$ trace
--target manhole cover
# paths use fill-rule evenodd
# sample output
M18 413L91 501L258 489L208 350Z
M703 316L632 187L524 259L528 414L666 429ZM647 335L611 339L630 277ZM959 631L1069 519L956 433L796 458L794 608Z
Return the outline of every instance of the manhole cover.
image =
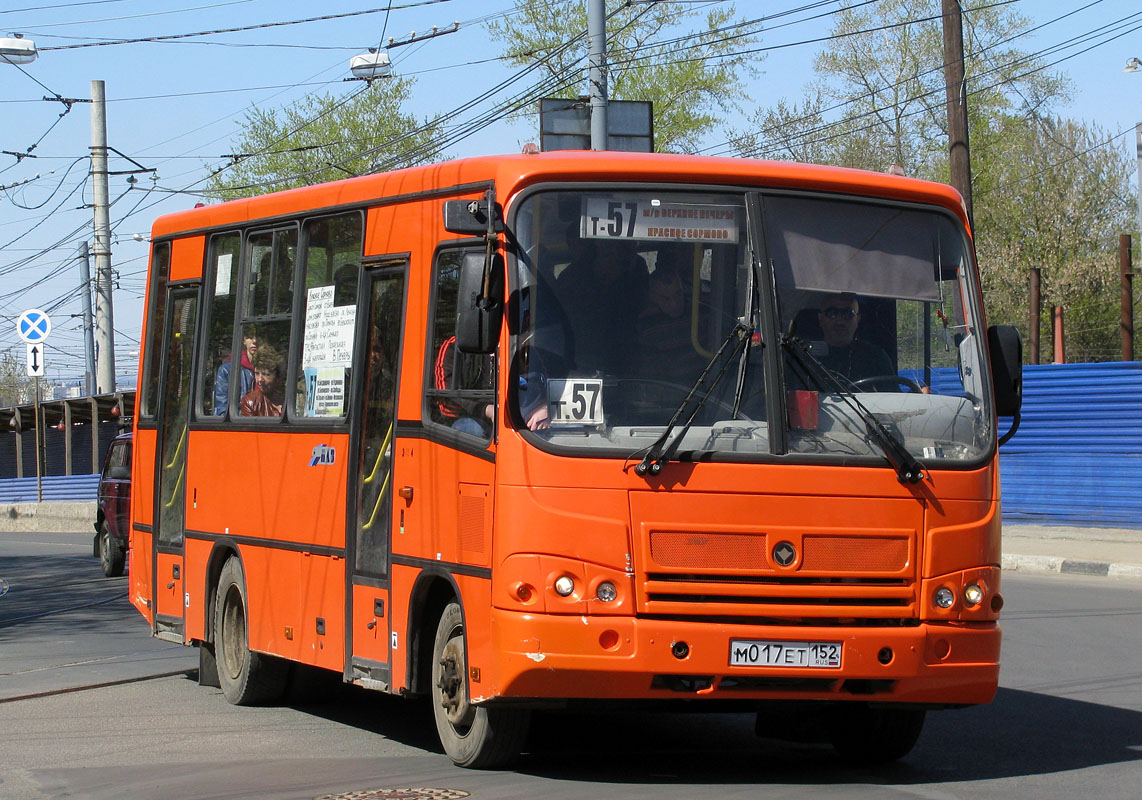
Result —
M0 596L5 595L9 590L9 583L4 579L0 577Z
M385 789L362 790L332 795L322 795L314 800L421 800L425 798L432 800L456 800L469 797L469 793L461 790L436 788L389 788Z

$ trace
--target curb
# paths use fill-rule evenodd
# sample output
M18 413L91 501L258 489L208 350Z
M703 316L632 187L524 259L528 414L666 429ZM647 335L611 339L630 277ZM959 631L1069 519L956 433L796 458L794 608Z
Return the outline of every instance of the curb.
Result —
M1100 562L1068 559L1052 556L1005 554L1002 558L1002 568L1007 571L1049 573L1142 579L1142 564Z

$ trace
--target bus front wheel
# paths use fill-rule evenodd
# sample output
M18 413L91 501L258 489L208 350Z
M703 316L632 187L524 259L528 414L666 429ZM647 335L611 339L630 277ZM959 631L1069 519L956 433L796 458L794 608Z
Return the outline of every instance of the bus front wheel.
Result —
M432 659L432 707L438 735L446 753L457 766L488 769L506 766L518 756L526 738L530 714L524 710L477 706L470 703L468 689L468 671L463 616L459 604L452 602L445 608L437 626Z
M243 570L238 559L233 557L226 561L220 574L215 605L214 642L219 683L223 694L230 703L237 705L252 705L276 700L283 694L288 676L288 664L271 656L253 652L248 647L246 592Z
M841 757L851 763L865 765L883 764L900 759L911 751L919 738L925 718L925 710L902 708L881 708L860 704L847 704L841 708L832 722L831 743Z

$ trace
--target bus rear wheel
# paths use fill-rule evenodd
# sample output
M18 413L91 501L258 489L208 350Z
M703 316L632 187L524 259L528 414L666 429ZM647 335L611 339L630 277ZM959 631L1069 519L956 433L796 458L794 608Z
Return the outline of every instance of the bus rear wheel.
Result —
M452 602L445 608L438 624L434 643L431 674L433 714L439 738L446 753L456 765L470 768L491 769L506 766L518 757L526 738L530 716L525 710L477 706L470 703L468 691L468 670L462 612L459 604Z
M274 657L250 651L248 644L246 592L243 570L238 559L232 557L226 561L220 575L215 605L214 641L219 684L223 694L230 703L237 705L251 705L275 701L283 695L288 676L288 664Z
M839 755L850 763L864 765L884 764L902 758L913 749L921 733L925 717L925 711L920 709L878 708L862 704L847 704L838 709L832 724L831 743Z

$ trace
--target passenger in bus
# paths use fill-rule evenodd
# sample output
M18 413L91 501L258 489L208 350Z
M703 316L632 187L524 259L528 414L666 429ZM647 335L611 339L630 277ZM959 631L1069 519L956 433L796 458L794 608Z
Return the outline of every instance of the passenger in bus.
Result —
M281 416L284 401L283 360L281 354L269 344L261 344L253 356L255 387L241 399L240 412L242 416Z
M857 296L851 293L838 293L825 298L818 310L818 320L828 352L820 359L821 363L834 374L853 382L867 378L896 375L896 371L887 353L875 344L855 337L861 321L860 305Z
M243 333L242 348L240 359L240 397L244 396L254 388L254 368L252 359L258 348L257 328L253 325L247 325ZM225 415L228 403L231 368L231 359L228 354L224 362L217 367L213 393L213 415Z
M338 268L333 276L334 288L334 306L356 305L357 293L357 266L353 264L345 264Z
M649 278L647 301L638 318L637 330L639 378L651 378L688 387L695 381L703 366L704 359L696 352L691 340L691 321L687 294L683 278L687 273L689 250L681 246L663 246L658 250L654 271Z
M581 374L603 373L624 375L632 373L637 315L645 300L648 281L647 264L628 243L578 238L577 228L573 228L574 238L569 241L574 253L571 261L560 273L556 282L556 292L569 321L573 337L574 368Z

